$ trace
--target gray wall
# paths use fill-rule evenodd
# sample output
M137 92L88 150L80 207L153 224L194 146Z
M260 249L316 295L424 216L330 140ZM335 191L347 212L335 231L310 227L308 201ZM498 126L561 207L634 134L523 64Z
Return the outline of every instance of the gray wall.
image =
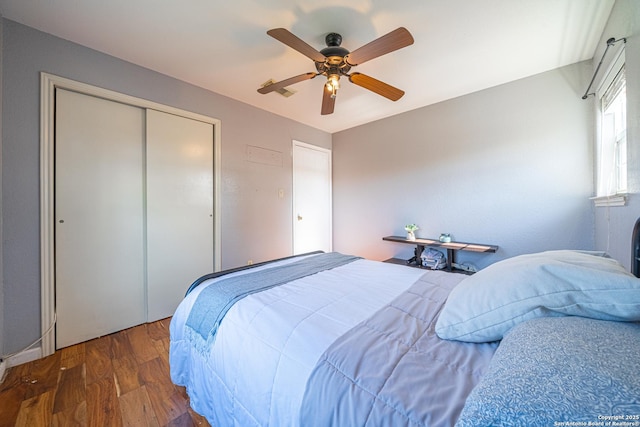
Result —
M334 175L334 249L380 260L395 256L406 258L412 256L412 246L381 241L384 235L405 235L404 225L411 222L419 225L418 237L438 237L441 232L451 233L456 240L500 245L499 251L494 255L460 253L459 260L469 262L481 268L500 259L524 253L561 248L591 249L594 245L593 213L589 199L593 186L592 161L592 106L580 98L591 74L590 63L584 62L482 91L341 132L333 135Z
M255 262L292 254L292 178L291 145L293 139L331 149L331 135L270 113L35 30L5 19L2 34L3 61L2 160L2 261L4 266L2 285L4 296L2 307L3 326L0 331L3 338L2 355L17 351L40 336L39 205L39 78L42 71L220 119L222 124L222 183L221 187L222 267L227 268L245 264L250 258ZM283 167L247 162L246 145L258 146L283 153ZM278 189L284 189L285 198L278 198Z
M617 0L599 44L600 48L595 55L593 63L593 70L597 66L606 45L606 40L612 37L618 38L627 37L625 51L627 83L627 133L628 155L628 205L621 207L599 207L595 209L596 249L605 250L629 268L631 264L631 246L630 235L636 221L640 216L640 77L640 20L640 2L636 0ZM610 58L605 58L605 62Z

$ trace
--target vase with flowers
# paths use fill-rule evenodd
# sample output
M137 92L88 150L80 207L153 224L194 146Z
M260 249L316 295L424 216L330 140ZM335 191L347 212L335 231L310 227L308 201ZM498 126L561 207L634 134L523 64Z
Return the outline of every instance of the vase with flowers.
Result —
M416 231L420 228L415 224L409 224L405 226L405 229L407 233L407 240L414 241L416 240L415 231Z

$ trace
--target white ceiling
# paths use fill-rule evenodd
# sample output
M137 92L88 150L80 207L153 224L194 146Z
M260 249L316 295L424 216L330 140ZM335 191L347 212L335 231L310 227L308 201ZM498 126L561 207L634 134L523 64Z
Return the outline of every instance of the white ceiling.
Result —
M255 106L329 132L334 132L584 60L591 59L615 0L230 0L0 0L0 12L4 17ZM324 36L335 31L343 36L342 46L351 51L401 26L407 27L416 41L413 45L362 64L354 69L404 90L406 95L395 103L343 79L336 101L334 115L320 116L323 77L289 86L297 93L287 99L275 93L260 95L256 90L268 79L280 80L316 70L311 60L267 35L267 29L284 27L318 50L325 47Z

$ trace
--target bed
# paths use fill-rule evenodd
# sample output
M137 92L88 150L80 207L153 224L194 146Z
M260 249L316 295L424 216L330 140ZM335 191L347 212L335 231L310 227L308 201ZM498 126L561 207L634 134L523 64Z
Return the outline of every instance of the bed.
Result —
M589 425L640 425L640 280L604 253L560 250L524 255L500 261L471 276L412 268L335 253L312 253L201 277L190 288L171 321L170 367L173 382L186 388L193 409L206 417L213 426L383 426Z

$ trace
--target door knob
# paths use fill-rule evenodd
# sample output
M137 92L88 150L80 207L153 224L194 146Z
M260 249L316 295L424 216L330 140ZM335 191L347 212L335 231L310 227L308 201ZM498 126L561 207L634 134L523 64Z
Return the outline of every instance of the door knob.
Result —
M298 221L301 221L303 219L301 215L299 213L297 216Z

